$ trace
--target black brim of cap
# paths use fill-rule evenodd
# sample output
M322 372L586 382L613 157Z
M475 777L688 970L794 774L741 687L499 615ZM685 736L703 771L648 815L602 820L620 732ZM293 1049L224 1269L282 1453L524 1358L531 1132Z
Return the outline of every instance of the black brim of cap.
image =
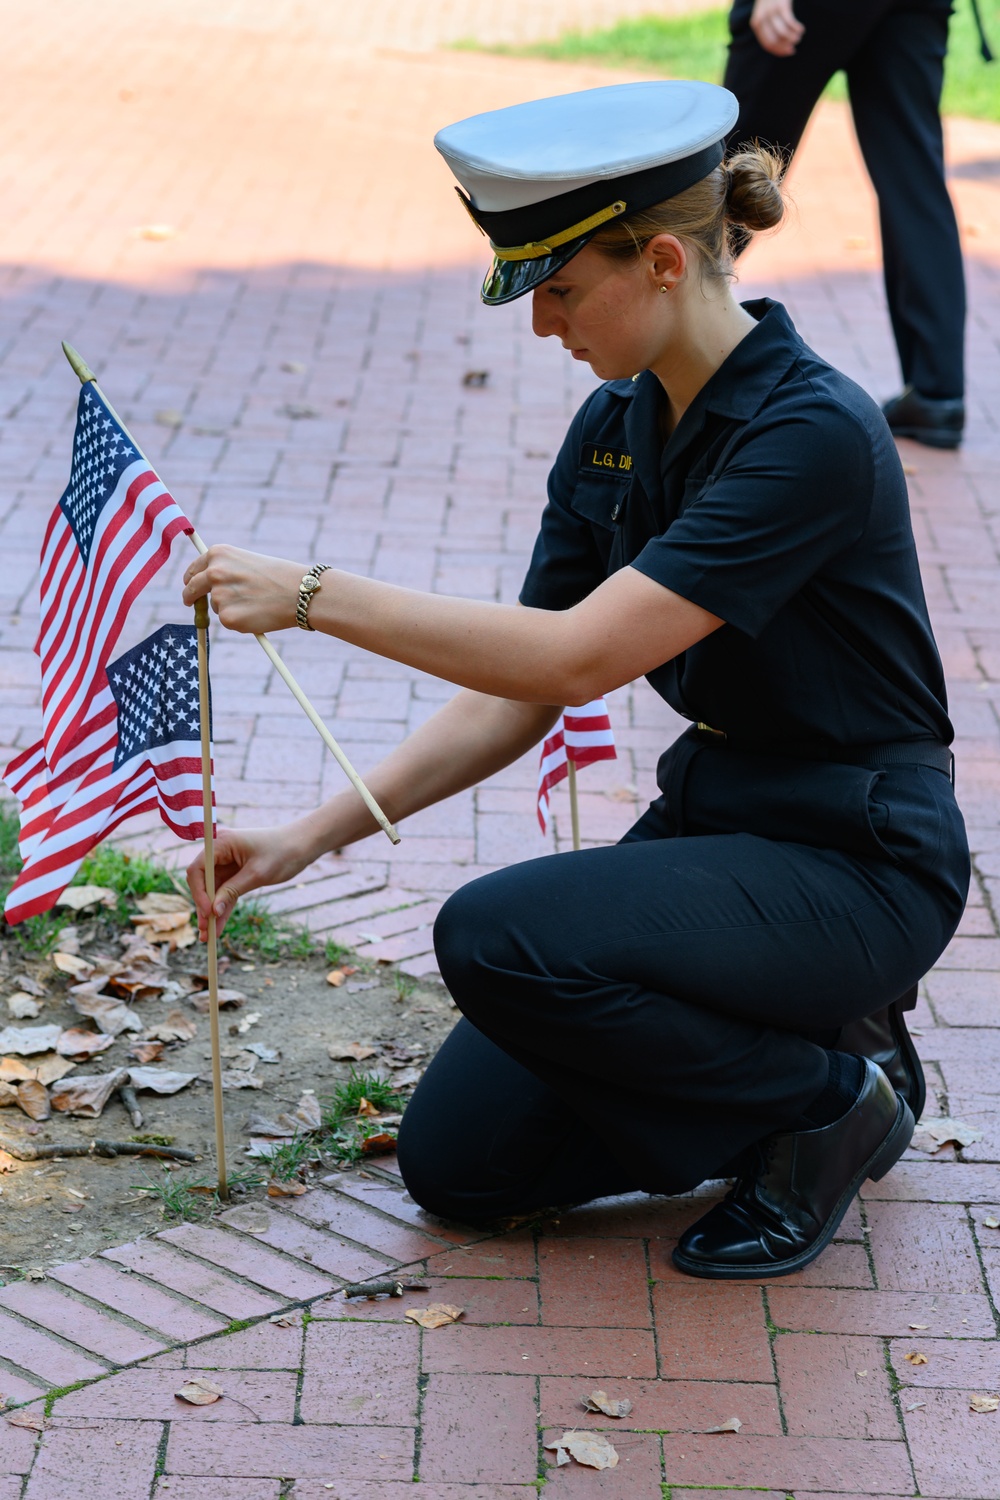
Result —
M495 258L482 286L481 300L488 305L500 305L515 300L529 292L560 270L586 245L592 236L588 234L569 242L550 255L534 259L508 261Z

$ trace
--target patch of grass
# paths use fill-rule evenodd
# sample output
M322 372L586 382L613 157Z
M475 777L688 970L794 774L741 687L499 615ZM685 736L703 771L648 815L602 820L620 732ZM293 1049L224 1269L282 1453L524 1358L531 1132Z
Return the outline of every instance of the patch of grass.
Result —
M122 921L128 917L128 904L150 893L175 893L186 888L180 876L174 874L148 856L140 853L128 853L111 844L102 844L86 857L72 883L76 885L89 884L106 887L116 892L119 898L117 914Z
M262 901L252 898L238 903L228 920L222 936L223 945L238 953L251 953L268 961L283 958L307 958L317 950L315 942L307 927L274 916Z
M159 1201L164 1217L189 1221L196 1221L207 1217L221 1206L216 1183L203 1177L194 1178L173 1173L165 1166L159 1179L151 1177L144 1172L145 1183L130 1185L133 1190ZM262 1185L264 1179L255 1170L239 1170L228 1174L228 1183L231 1195L239 1195Z
M324 940L323 950L324 960L332 967L338 967L351 955L351 950L337 943L331 937Z
M588 32L567 32L554 40L521 48L505 47L483 48L470 39L457 44L460 48L541 57L559 61L598 63L610 68L623 67L669 76L722 82L728 41L727 10L720 8L677 17L648 16L622 21L611 27ZM1000 61L985 65L979 53L979 42L970 4L960 4L951 18L942 113L1000 121ZM979 0L984 27L995 51L1000 53L1000 0ZM843 99L847 97L844 74L836 74L825 96Z
M400 1112L405 1102L394 1090L391 1082L374 1073L360 1072L352 1068L347 1079L324 1101L323 1114L323 1124L329 1130L334 1130L349 1120L356 1119L361 1100L366 1099L381 1112Z
M413 994L417 987L417 979L405 974L400 970L396 970L394 977L395 998L400 1003L406 1002Z
M302 1168L313 1158L320 1154L318 1146L310 1136L301 1135L279 1145L270 1155L268 1159L271 1169L271 1175L279 1181L289 1181L298 1176Z

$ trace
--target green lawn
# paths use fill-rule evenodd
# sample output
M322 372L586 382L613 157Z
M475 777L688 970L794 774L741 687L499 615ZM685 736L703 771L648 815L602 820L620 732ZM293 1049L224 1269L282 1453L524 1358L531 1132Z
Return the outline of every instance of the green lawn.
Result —
M551 43L541 43L524 49L498 48L493 50L565 61L598 62L608 66L647 70L672 76L721 81L727 37L726 9L717 9L677 18L652 15L622 22L608 29L583 33L567 33ZM987 65L980 56L970 0L955 0L956 11L952 18L943 107L945 113L1000 121L1000 0L979 0L984 26L999 60ZM845 78L838 74L828 89L828 97L846 98ZM475 42L464 42L462 48L475 49Z

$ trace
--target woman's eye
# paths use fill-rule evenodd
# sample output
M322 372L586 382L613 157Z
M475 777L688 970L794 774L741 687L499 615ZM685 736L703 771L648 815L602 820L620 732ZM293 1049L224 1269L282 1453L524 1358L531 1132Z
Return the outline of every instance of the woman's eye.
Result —
M549 290L552 295L557 297L562 298L568 295L570 289L566 288L550 287Z

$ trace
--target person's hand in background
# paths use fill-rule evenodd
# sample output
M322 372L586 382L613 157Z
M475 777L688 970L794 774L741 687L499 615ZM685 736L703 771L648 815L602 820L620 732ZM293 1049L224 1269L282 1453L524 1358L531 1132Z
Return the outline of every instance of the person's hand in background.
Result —
M795 17L791 0L755 0L750 22L750 26L760 46L766 51L777 57L791 57L805 33L805 27Z

